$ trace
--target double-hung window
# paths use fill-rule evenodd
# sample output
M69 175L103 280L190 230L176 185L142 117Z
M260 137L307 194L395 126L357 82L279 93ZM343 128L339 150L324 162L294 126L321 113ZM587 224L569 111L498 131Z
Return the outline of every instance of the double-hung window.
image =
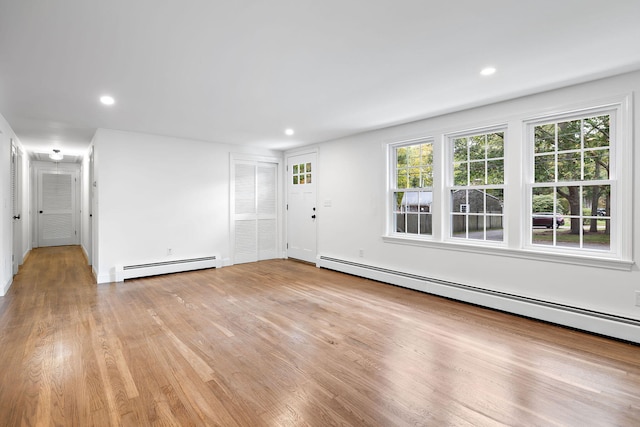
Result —
M580 253L589 252L611 253L613 230L616 226L616 191L614 151L616 135L614 122L616 117L615 110L602 110L533 122L529 124L530 149L532 153L532 171L530 197L530 215L529 219L530 243L534 247Z
M391 162L394 173L392 177L391 189L393 220L393 232L399 234L421 236L432 234L433 186L433 142L429 140L421 140L408 143L394 144L391 151Z
M434 139L420 139L389 144L389 204L386 241L436 247L454 244L457 249L467 245L464 250L511 254L515 256L587 265L597 264L611 268L628 268L632 263L631 229L633 225L632 140L630 97L613 97L607 103L531 118L512 118L508 124L452 133L434 133L443 144L434 161ZM434 181L434 164L440 175ZM509 142L506 135L520 139Z
M450 221L450 236L455 239L462 239L484 241L504 241L504 194L505 190L504 167L505 156L504 151L505 133L503 129L493 129L482 133L450 135L448 139L451 152L450 169L452 184L449 189Z

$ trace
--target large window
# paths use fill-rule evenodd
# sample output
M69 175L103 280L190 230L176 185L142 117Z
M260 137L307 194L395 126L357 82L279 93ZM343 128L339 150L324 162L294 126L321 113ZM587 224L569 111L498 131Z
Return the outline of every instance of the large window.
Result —
M504 213L504 131L500 130L478 134L449 136L449 142L452 153L451 165L450 169L453 184L450 189L450 234L452 238L489 241L504 241Z
M530 194L531 212L530 240L532 245L567 248L571 250L610 251L615 204L612 201L612 149L614 141L612 129L612 112L591 114L532 124L530 136L533 140L531 146L533 154L533 181Z
M468 131L434 133L434 139L419 139L389 144L389 203L386 242L461 250L586 265L596 265L625 270L632 264L633 189L632 184L632 133L629 97L613 97L597 104L532 118L510 116L508 124L496 124ZM442 141L442 146L437 145L434 153L434 141Z
M392 145L392 161L394 173L392 185L393 227L395 233L414 235L432 235L433 173L433 143L429 141L420 141L401 145Z

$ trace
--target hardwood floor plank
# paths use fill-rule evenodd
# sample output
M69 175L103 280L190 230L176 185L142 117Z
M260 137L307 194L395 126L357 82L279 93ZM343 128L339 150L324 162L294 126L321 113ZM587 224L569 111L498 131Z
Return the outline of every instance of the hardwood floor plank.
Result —
M509 425L572 426L594 425L621 426L640 425L640 346L593 335L294 262L278 260L133 280L116 284L96 285L78 246L34 249L0 306L0 425L139 426L302 426L363 425L380 426L429 425L484 426Z
M92 339L91 346L97 367L101 386L105 394L107 411L109 415L109 421L111 425L120 425L121 411L120 404L124 402L119 397L118 383L114 384L112 376L110 373L110 357L108 347L104 345L104 333L98 330L94 316L88 317Z

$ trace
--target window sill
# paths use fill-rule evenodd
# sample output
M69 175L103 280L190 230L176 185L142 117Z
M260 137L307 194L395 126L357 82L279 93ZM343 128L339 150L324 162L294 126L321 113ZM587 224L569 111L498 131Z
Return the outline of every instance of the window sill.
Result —
M514 249L494 244L475 244L467 242L461 243L449 241L441 241L429 240L422 238L415 238L404 236L382 236L383 242L387 243L434 248L444 250L473 253L497 256L566 264L603 268L625 271L630 271L635 263L630 260L626 260L584 255L577 255L565 253L547 251L543 252L528 248L518 249Z

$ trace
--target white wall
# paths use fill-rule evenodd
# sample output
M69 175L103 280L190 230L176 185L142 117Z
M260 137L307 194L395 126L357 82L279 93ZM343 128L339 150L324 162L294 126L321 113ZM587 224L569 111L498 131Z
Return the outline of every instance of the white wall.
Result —
M522 120L541 113L553 111L567 105L640 91L640 71L607 79L469 110L327 142L319 145L319 175L318 180L319 232L318 255L420 275L619 316L640 320L640 307L636 306L635 292L640 290L640 275L637 250L640 243L640 174L635 174L633 185L633 207L636 214L633 220L633 230L626 230L636 250L632 272L508 257L483 253L462 252L450 247L423 247L386 243L382 239L385 230L386 146L388 142L430 135L440 144L442 133L504 123L515 130L506 144L511 145L507 160L519 165L521 150ZM634 97L633 124L636 131L640 129L639 96ZM522 195L511 191L506 197L512 197L510 203L522 206ZM640 166L640 153L635 139L633 159L636 171ZM517 167L512 169L511 176L517 178L520 173ZM324 207L324 200L331 200L331 207ZM364 249L364 257L359 256L359 249Z
M98 231L94 253L94 267L99 283L114 281L116 266L217 255L228 263L230 258L229 197L229 175L230 153L249 153L281 158L283 153L276 151L248 149L240 147L168 137L100 129L93 138L97 206L94 210L94 226ZM167 248L172 248L172 255L167 254Z

